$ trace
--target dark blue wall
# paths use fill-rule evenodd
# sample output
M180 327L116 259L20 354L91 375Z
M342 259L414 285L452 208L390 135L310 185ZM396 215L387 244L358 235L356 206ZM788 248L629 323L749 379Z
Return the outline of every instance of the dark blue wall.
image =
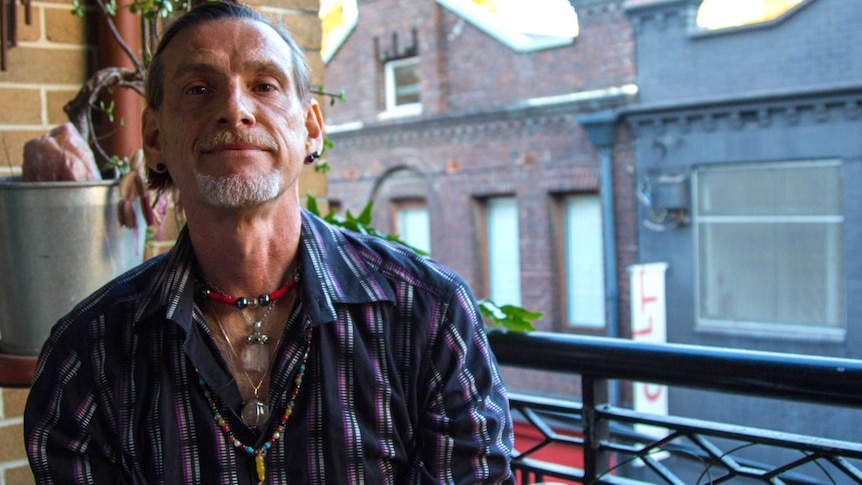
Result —
M857 0L809 0L785 17L759 27L746 27L714 33L699 33L693 23L699 0L681 2L664 2L658 7L631 9L629 13L635 25L638 79L641 103L670 102L719 96L747 96L761 92L796 90L803 86L823 86L858 82L862 77L862 33L862 8Z
M631 7L628 13L635 26L640 105L623 114L635 137L635 171L638 176L678 173L688 176L696 165L822 159L841 159L843 166L844 238L847 329L842 341L709 333L695 328L695 264L693 227L689 225L660 232L639 228L639 262L669 262L666 278L668 341L676 342L862 359L862 267L855 251L862 246L862 12L862 2L855 0L810 0L790 16L766 26L736 29L725 33L699 33L693 24L696 1L660 2L650 7ZM822 411L819 416L809 408L785 402L752 401L689 391L671 390L671 413L779 429L855 439L862 423L862 412ZM647 214L642 206L638 215L644 220Z

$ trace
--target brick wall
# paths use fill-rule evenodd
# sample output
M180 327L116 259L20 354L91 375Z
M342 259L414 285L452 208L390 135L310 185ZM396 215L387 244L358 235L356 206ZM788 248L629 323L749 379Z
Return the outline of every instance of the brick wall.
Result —
M84 19L71 15L71 1L33 1L32 23L25 25L23 6L18 9L18 45L8 49L7 70L0 73L0 177L19 174L24 143L67 120L62 108L73 96L96 64L96 16L89 12ZM23 443L22 414L28 393L27 389L0 388L0 485L33 484L33 477L27 464ZM312 70L312 84L323 85L324 72L319 50L321 38L320 23L317 15L319 0L269 0L255 3L261 11L291 28L299 43L306 51ZM326 177L307 168L300 181L302 194L309 192L321 197L326 194Z
M373 226L393 233L393 202L410 198L424 199L429 210L432 256L463 275L479 298L487 296L486 272L477 202L488 196L506 195L518 198L522 302L526 307L546 313L536 326L542 330L567 330L563 320L557 205L563 194L599 193L601 158L576 119L582 114L619 108L624 100L597 99L524 109L526 99L590 93L635 83L634 36L621 2L612 0L573 0L582 30L573 44L537 52L517 53L432 0L382 0L360 3L360 22L327 66L327 83L332 91L346 90L347 102L331 109L327 122L347 127L360 120L364 128L331 133L335 147L330 153L329 195L339 206L356 214L371 197L374 201ZM623 335L629 327L628 266L637 260L632 135L620 126L613 155L620 322ZM374 57L374 37L383 48L389 48L393 31L402 46L411 41L411 29L417 29L422 115L411 118L380 120L382 64ZM505 372L507 387L573 395L579 392L577 378Z
M25 25L24 7L18 6L18 45L7 50L7 70L0 73L0 140L0 177L19 173L23 147L26 140L40 135L57 124L66 121L62 107L75 94L95 63L95 44L93 37L95 15L88 15L83 19L72 15L70 1L50 2L33 2L31 25Z

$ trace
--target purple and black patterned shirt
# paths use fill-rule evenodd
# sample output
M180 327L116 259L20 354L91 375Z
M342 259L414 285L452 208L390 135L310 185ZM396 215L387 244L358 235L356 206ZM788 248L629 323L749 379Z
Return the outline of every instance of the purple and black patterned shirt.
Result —
M303 211L300 298L286 326L283 341L273 367L270 408L284 410L306 346L306 328L313 328L313 338L303 384L285 432L266 455L267 484L348 484L513 483L509 462L513 436L507 398L473 295L464 281L451 270L388 242L336 229ZM195 258L185 230L172 250L119 277L82 302L56 325L40 356L24 419L27 451L37 483L156 484L256 484L253 457L234 447L216 423L197 376L200 372L238 440L259 447L269 438L282 413L277 411L261 433L246 427L237 415L242 404L240 394L220 356L195 301Z

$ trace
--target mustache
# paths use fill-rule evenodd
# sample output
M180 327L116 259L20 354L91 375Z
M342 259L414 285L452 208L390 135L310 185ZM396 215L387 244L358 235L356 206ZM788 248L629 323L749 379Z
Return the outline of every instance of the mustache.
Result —
M233 130L223 129L218 131L205 135L195 142L194 147L196 151L210 151L221 145L236 144L245 144L254 146L261 149L273 151L278 150L278 145L275 139L268 134L259 132L240 132Z

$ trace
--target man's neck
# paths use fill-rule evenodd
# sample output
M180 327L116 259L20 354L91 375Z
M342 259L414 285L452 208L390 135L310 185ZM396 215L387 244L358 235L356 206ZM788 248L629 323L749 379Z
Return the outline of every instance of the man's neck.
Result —
M189 215L189 233L195 254L206 282L235 297L254 297L274 291L285 283L296 269L296 256L300 239L301 215L300 208L296 207L273 211L268 214L228 213L222 212L216 217L196 217Z

